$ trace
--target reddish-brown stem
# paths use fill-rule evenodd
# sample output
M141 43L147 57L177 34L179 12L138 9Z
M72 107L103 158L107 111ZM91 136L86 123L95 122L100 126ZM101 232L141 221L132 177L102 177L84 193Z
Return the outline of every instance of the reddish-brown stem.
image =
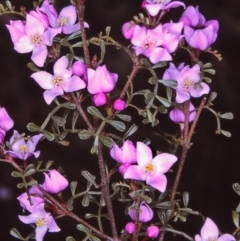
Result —
M132 241L136 241L138 240L138 236L140 227L139 217L140 213L140 207L142 199L139 197L136 203L136 209L135 224L134 222L135 226L134 231L132 239Z
M118 240L118 235L117 230L113 209L110 192L109 189L109 180L107 176L105 165L105 162L103 158L102 148L102 144L100 142L98 145L98 159L100 172L101 178L102 189L105 201L106 201L107 208L110 221L110 225L111 227L112 233L114 240Z
M77 9L78 17L80 24L82 40L83 47L85 59L86 64L88 68L91 68L91 62L89 52L87 40L86 31L84 25L84 13L85 9L84 0L77 0Z

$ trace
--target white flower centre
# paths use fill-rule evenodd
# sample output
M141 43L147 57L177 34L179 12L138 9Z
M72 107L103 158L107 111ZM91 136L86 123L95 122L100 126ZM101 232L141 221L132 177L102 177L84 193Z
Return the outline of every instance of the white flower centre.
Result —
M153 39L148 38L148 40L147 38L144 42L144 45L145 49L151 49L155 48L156 45L156 41Z
M68 21L67 18L61 17L60 17L58 21L60 26L62 26L66 25Z
M153 164L152 163L148 163L145 167L145 172L148 174L152 174L155 170L155 168Z
M28 148L26 144L24 144L19 147L19 151L22 153L26 153L28 150Z
M192 87L193 82L189 79L187 78L184 82L183 89L187 91Z
M61 86L62 82L62 78L59 76L54 76L53 83L55 86Z
M41 42L41 36L37 34L35 34L31 36L31 42L36 45L40 44Z
M36 225L39 227L45 226L47 223L45 219L41 217L42 218L38 218L36 222Z

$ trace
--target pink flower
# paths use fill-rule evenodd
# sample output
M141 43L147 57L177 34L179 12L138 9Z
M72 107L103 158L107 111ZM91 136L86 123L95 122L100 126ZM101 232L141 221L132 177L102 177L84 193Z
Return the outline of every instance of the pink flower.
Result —
M175 1L171 2L171 0L163 0L165 1L159 0L144 0L142 5L146 8L149 14L154 17L159 13L159 11L163 10L167 10L173 8L180 7L178 6L183 6L185 9L185 4L179 1Z
M139 221L140 222L144 223L150 221L153 217L153 212L151 208L144 202L142 202L140 206ZM135 221L137 213L136 207L137 209L136 202L135 202L129 207L128 211L128 215L132 218L131 219Z
M45 180L42 186L45 191L52 193L58 193L65 189L68 185L68 183L67 179L63 176L57 171L53 169L54 170L50 170L48 174L44 173L45 177Z
M10 150L5 152L7 153L11 156L15 158L20 158L18 159L26 160L29 156L33 155L37 158L40 154L40 151L35 151L36 146L40 139L44 136L43 134L39 134L31 137L32 138L25 138L19 134L15 129L14 132L14 133L10 140Z
M120 111L124 110L126 106L126 102L125 101L120 99L116 99L113 104L114 109L118 111Z
M104 93L99 93L93 96L94 105L95 104L97 106L101 106L106 104L107 100L106 94Z
M36 234L36 241L42 241L44 236L45 235L47 231L52 232L59 232L60 230L50 213L46 212L44 209L44 203L38 205L33 213L27 216L23 216L19 215L19 218L23 223L28 224L35 224L36 226L35 232Z
M126 232L130 234L133 234L135 229L135 224L132 222L131 222L127 223L127 225L125 227Z
M178 109L179 108L174 108L174 109L170 111L169 115L171 120L175 122L176 123L184 123L185 121L185 115L182 110ZM190 103L189 108L190 113L189 118L189 122L192 122L194 120L196 116L196 112L195 108L192 103Z
M160 191L160 192L164 192L166 188L167 184L167 179L165 175L164 175L177 160L177 157L171 154L165 153L158 154L158 155L153 158L152 157L152 152L150 148L145 144L141 142L137 142L137 161L138 165L133 165L129 166L124 174L124 178L127 179L133 179L137 180L146 181L147 184Z
M213 20L207 21L205 24L205 19L203 15L199 13L198 7L194 8L193 6L189 6L185 11L182 16L180 20L184 23L184 35L187 42L191 47L201 50L205 50L206 49L213 43L214 43L217 37L217 33L219 28L219 24L217 20Z
M105 65L101 66L100 66L95 70L89 68L87 71L88 75L88 84L87 88L89 93L94 94L111 92L114 88L118 79L118 75L114 73L110 73L107 69Z
M45 71L41 71L33 73L31 76L42 88L46 90L44 93L44 98L47 104L50 104L56 96L63 95L65 90L65 92L71 92L75 91L80 90L86 87L85 83L82 79L75 75L72 76L72 71L67 69L67 68L69 64L69 60L64 56L55 62L54 66L54 70L53 68L54 75L49 74Z
M56 29L48 28L46 31L44 25L40 19L30 14L26 14L26 23L25 25L18 20L16 23L10 21L10 25L6 25L10 32L12 40L14 44L14 48L17 52L22 53L27 53L32 52L31 60L38 66L42 67L47 57L48 51L46 45L51 47L53 38L60 32L60 28Z
M48 18L45 14L40 11L39 12L39 7L37 7L36 11L30 11L29 14L36 18L40 20L44 26L44 30L47 30L49 26L49 23Z
M147 231L147 236L151 238L155 238L159 235L159 231L160 231L158 227L153 225L151 226L149 226L146 231Z
M176 68L174 64L170 62L170 67L166 70L163 76L164 81L165 80L175 80L179 83L178 84L176 88L176 102L181 103L185 102L186 100L190 99L191 96L197 98L203 95L204 94L208 94L210 90L209 86L207 84L202 82L200 84L200 69L199 65L195 65L191 68L188 66L184 66L184 63L180 64L178 68Z
M135 28L136 24L133 22L128 22L124 24L123 23L122 30L123 36L127 39L131 39L133 35Z
M45 0L42 5L39 9L39 11L41 11L47 15L49 20L50 25L54 28L59 28L60 26L60 31L64 33L65 34L70 34L79 30L80 30L80 24L78 21L76 24L77 18L76 7L72 5L63 8L58 15L55 9L52 4L50 4L48 0ZM90 26L86 23L84 23L85 28Z
M206 218L205 222L202 228L201 227L200 235L197 234L195 237L195 241L206 241L210 240L221 241L235 241L235 239L232 235L228 234L224 234L219 237L219 231L217 226L216 225L210 218Z
M72 71L73 75L77 75L77 76L81 77L85 74L87 69L86 70L86 65L81 61L77 61L73 63L72 67Z
M165 48L161 47L164 43L164 36L162 26L161 24L159 25L153 29L147 29L145 26L141 27L137 25L136 24L135 28L131 41L134 46L135 52L137 56L141 54L149 58L150 61L154 64L161 61L168 61L172 60L172 56L169 53ZM166 45L166 40L165 43Z
M10 117L6 111L6 109L2 107L0 107L0 143L1 145L3 141L7 131L11 129L13 127L14 123L12 119Z
M43 195L37 187L34 186L29 189L30 196L32 203L30 203L30 201L26 192L23 193L17 198L20 203L20 204L23 208L27 210L31 213L34 213L36 208L39 204L44 203L44 200Z

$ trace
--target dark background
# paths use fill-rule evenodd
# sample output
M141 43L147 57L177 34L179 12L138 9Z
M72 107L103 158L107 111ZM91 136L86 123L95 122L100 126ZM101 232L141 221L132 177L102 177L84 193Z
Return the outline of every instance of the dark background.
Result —
M215 117L208 112L204 111L193 138L194 143L189 153L179 188L179 192L190 191L190 207L197 210L217 223L221 231L230 233L235 229L231 216L231 211L236 209L240 199L231 187L234 182L240 182L240 163L239 152L240 148L239 139L240 135L239 128L240 119L239 110L240 52L240 0L204 0L200 1L194 0L185 0L185 5L199 5L200 12L208 19L218 19L220 26L218 38L212 47L222 53L223 59L220 63L212 56L203 55L204 58L209 58L217 71L210 89L218 93L218 97L215 102L215 110L223 112L233 112L235 117L232 121L222 120L222 128L231 132L233 137L229 138L213 134L216 128ZM30 78L31 72L25 65L30 59L31 54L19 54L14 50L8 31L5 26L12 19L22 19L15 15L2 15L0 19L0 33L0 106L5 107L15 122L14 128L20 132L27 132L26 125L30 122L41 124L54 105L47 106L42 96L43 90ZM95 36L107 26L112 26L111 35L121 43L130 44L120 34L122 24L131 20L133 16L141 12L141 0L86 0L86 20L89 24L88 36ZM37 148L41 150L40 160L55 160L57 164L63 167L69 180L80 180L79 191L85 184L80 174L81 170L86 169L91 161L91 168L96 169L97 165L96 159L89 154L89 142L80 141L78 137L69 136L66 138L72 142L68 148L62 147L58 144L45 141L39 144ZM23 214L16 198L23 191L16 189L17 180L11 177L12 167L0 162L0 240L8 241L16 239L9 235L9 230L15 226L25 237L30 229L18 219L17 215ZM122 87L131 69L131 63L124 52L109 48L105 62L110 70L119 74L118 87ZM44 240L65 240L66 236L72 235L78 240L79 232L75 231L76 221L66 218L58 221L59 226L66 231L55 234L48 234ZM133 141L142 140L147 137L146 132L151 139L153 149L167 151L166 147L158 137L151 135L150 126L140 125L140 133L132 137ZM201 221L200 217L190 217L190 221L185 224L177 224L179 229L188 230L189 235L193 236L200 231ZM160 117L160 124L154 129L162 133L166 130L173 133L178 128L173 124L167 124L166 117ZM141 87L146 83L149 76L142 72L137 77L135 83ZM17 10L21 4L31 10L31 0L19 0L13 2ZM183 8L173 9L173 18L176 22L181 15ZM115 209L119 227L123 228L128 219L122 222L118 215L123 214ZM67 1L56 1L56 6L58 10L67 5ZM170 186L173 181L174 174L168 174ZM95 53L99 54L99 49L93 48L91 56ZM70 193L66 190L65 197L70 197ZM110 157L107 150L104 157ZM130 113L137 113L130 109ZM12 134L10 130L8 137Z

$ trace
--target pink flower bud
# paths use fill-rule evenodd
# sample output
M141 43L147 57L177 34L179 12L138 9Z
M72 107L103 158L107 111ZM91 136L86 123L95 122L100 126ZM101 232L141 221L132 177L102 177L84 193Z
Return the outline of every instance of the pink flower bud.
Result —
M133 234L135 229L135 224L133 222L129 222L125 227L126 232L130 234Z
M147 236L151 238L156 238L159 234L159 228L156 226L149 226L147 229Z
M77 61L73 63L72 68L72 74L75 75L79 76L80 78L86 71L86 67L82 61Z
M139 221L143 223L150 221L153 217L153 212L151 208L144 202L142 202L140 206L140 208ZM136 208L136 204L135 201L129 209L128 213L131 218L135 221L137 213L136 209L137 207Z
M101 106L106 104L107 100L107 98L105 94L103 93L99 93L95 95L94 94L93 100L95 105L97 106Z
M123 36L127 39L131 39L133 35L136 24L132 22L128 22L126 23L122 26L122 30Z
M113 106L115 110L120 111L124 110L126 106L126 104L124 100L118 99L116 101L115 99Z
M127 140L127 142L126 140L121 148L120 148L114 143L112 148L110 152L111 157L117 161L118 163L123 164L131 164L136 162L136 148L131 141Z
M174 109L170 111L169 115L171 120L175 122L176 123L184 123L185 121L185 116L182 110L177 109L179 108L174 108ZM195 108L191 102L189 106L189 111L191 112L189 116L189 122L191 122L195 119L196 115L196 113Z
M6 132L7 131L11 129L13 127L14 123L13 121L8 114L5 109L0 107L0 145L3 142Z
M115 86L118 79L118 75L114 73L110 73L107 69L105 65L101 66L100 66L95 70L89 68L87 71L88 75L88 84L87 89L88 87L88 92L92 94L105 93L107 93L113 90Z
M43 188L48 192L53 193L58 193L65 189L68 185L68 183L67 179L63 176L57 171L53 169L49 171L49 174L44 173L45 177L45 180L43 184Z

